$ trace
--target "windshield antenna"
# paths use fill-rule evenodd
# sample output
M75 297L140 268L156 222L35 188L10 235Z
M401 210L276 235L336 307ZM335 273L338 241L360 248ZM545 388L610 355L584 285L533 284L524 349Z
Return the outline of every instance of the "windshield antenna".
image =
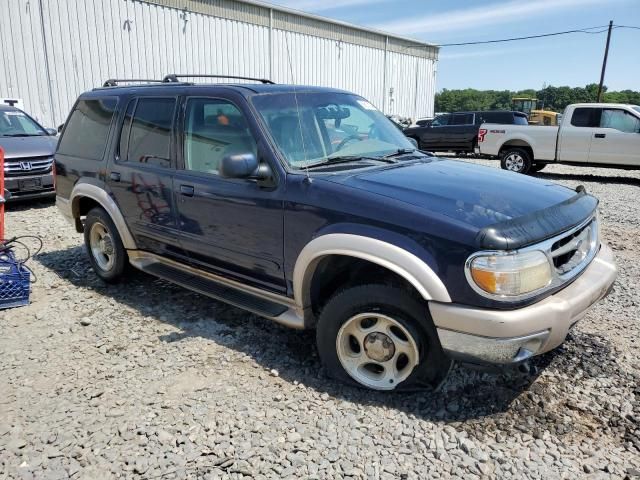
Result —
M306 182L311 184L312 180L309 173L308 166L308 157L302 128L301 117L301 113L297 97L295 76L294 75L288 38L290 32L285 32L285 39L287 50L287 54L290 73L291 79L293 85L294 99L295 101L299 127L302 144L305 163Z

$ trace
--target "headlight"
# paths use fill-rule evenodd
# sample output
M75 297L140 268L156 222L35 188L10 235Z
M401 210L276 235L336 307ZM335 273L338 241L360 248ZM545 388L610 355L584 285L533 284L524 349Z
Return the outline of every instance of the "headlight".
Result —
M491 253L473 255L467 263L467 277L473 287L493 296L504 297L519 297L543 288L549 285L552 280L552 272L550 263L546 255L540 251L529 251L503 254Z

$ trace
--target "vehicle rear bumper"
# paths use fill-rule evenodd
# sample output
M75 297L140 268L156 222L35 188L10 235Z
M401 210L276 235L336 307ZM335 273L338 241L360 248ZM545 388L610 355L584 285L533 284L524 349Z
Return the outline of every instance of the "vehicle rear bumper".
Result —
M443 349L453 357L474 363L508 364L521 362L531 357L548 351L560 345L565 339L569 331L585 314L589 308L608 294L612 287L617 274L617 270L611 249L603 243L600 251L588 267L575 281L565 288L537 303L520 309L504 311L483 309L454 304L431 302L430 309Z
M70 223L75 224L75 220L73 217L72 211L71 204L70 200L64 198L57 194L56 199L56 206L61 214L67 219Z
M5 190L9 192L7 201L11 201L22 200L45 197L50 197L55 195L54 180L53 174L50 172L45 174L5 177ZM31 183L37 183L39 186L27 185Z

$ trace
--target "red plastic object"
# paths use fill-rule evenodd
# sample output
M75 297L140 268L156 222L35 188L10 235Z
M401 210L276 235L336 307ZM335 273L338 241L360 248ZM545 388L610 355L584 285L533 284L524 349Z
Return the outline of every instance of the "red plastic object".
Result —
M4 193L5 192L4 185L4 150L0 146L0 241L5 240L4 231L4 206L5 202Z

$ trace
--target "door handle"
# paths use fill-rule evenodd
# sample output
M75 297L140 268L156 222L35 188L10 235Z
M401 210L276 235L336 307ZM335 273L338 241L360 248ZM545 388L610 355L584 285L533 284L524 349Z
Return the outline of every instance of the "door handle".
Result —
M116 182L120 182L121 178L121 177L120 173L116 172L111 172L110 174L110 178L111 180Z
M593 136L595 136L595 138L605 138L606 136L606 134L602 133L597 133Z
M180 185L180 193L185 196L192 197L194 196L194 187L189 185Z

